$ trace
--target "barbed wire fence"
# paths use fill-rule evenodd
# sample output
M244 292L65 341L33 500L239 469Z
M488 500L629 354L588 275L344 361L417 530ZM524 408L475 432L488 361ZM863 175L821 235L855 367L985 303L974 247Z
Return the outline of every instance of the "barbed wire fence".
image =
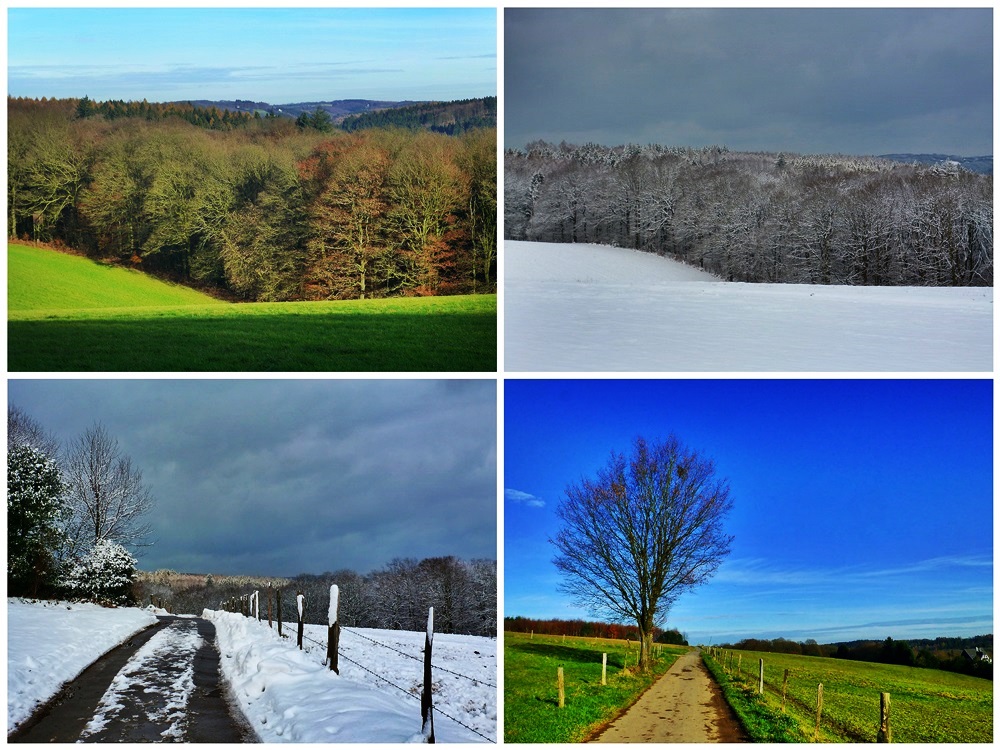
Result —
M311 650L303 648L303 640L326 650L327 655L321 662L336 670L335 660L342 659L375 678L376 684L382 683L416 700L421 701L422 729L429 743L434 743L433 716L434 711L490 743L497 741L473 727L437 707L430 705L433 686L430 676L433 671L442 672L475 684L497 689L497 685L487 680L462 674L433 664L430 658L433 626L433 607L429 612L428 630L424 656L416 656L388 644L380 642L353 629L335 625L335 613L336 605L331 606L329 627L331 641L325 644L305 634L303 616L304 606L303 595L300 591L296 596L298 607L298 629L296 642L299 649L311 654ZM345 631L374 645L425 665L425 678L420 695L415 695L413 690L403 687L346 655L339 643L339 635L334 635L335 626L337 633ZM221 603L224 610L261 621L259 590ZM268 595L267 616L269 626L273 627L271 604L271 591ZM277 622L279 636L282 628L279 590L277 613ZM335 600L338 595L331 586L331 597Z

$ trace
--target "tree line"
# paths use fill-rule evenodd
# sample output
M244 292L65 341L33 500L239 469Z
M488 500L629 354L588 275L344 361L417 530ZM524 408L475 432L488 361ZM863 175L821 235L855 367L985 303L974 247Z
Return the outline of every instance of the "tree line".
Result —
M230 130L207 130L171 116L166 119L77 117L78 100L8 100L8 211L10 236L66 246L96 259L127 265L236 300L257 301L316 300L491 292L496 289L496 129L477 129L454 138L424 131L371 130L355 133L299 128L288 118L256 118L246 126Z
M8 406L7 483L8 596L64 596L117 604L132 601L136 560L128 550L147 546L151 527L144 520L154 501L139 469L100 422L95 424L66 447L17 406Z
M555 145L540 141L505 153L505 239L534 241L596 243L630 247L676 258L732 281L864 285L991 286L993 282L993 210L992 177L949 166L903 164L879 158L731 152L725 146L691 149L650 146Z
M505 632L528 633L536 633L542 635L549 635L638 641L641 636L637 625L588 621L579 619L567 620L556 618L529 618L520 616L504 617L504 628ZM686 637L677 629L654 628L654 642L665 644L688 645Z
M451 102L431 102L366 112L348 116L340 123L343 129L350 131L372 128L398 127L412 129L425 129L449 135L458 135L472 129L497 127L497 96L484 98L460 100Z
M198 614L204 609L219 609L221 602L256 591L260 592L261 612L266 618L267 588L270 583L276 597L280 595L283 619L295 621L296 613L296 593L303 592L305 600L304 619L306 623L327 625L330 585L339 586L339 615L341 624L348 627L419 631L425 629L429 607L434 607L435 630L439 632L495 637L497 633L497 561L484 559L466 560L448 556L418 560L407 558L394 560L379 570L364 574L348 569L318 574L302 574L290 579L207 575L196 578L167 571L140 575L139 599L152 595L169 603L172 612Z
M897 640L887 637L884 641L866 640L828 644L819 644L814 639L798 642L782 638L770 639L744 639L734 644L722 644L718 648L823 657L944 670L990 679L993 675L991 660L969 657L965 652L977 648L986 648L992 653L992 635L967 638L918 639L913 641Z

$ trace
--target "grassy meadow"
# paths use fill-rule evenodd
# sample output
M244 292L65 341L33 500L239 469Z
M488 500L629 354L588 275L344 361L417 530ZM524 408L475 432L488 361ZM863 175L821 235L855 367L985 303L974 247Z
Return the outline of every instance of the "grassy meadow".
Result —
M876 742L879 725L881 691L890 693L890 724L892 741L904 743L991 743L993 739L993 681L937 670L817 657L743 651L733 651L705 658L754 741L813 741L819 683L824 686L819 739L824 742ZM759 659L764 659L765 682L763 699L756 695ZM784 670L789 670L784 717L781 711Z
M492 371L496 369L496 295L318 302L232 304L125 269L106 267L86 259L43 249L8 244L8 370L13 371L397 371Z
M607 724L635 701L687 648L662 645L659 649L653 675L645 676L636 673L637 643L618 640L535 635L504 632L504 738L505 742L560 743L583 741ZM558 708L557 670L561 665L564 669L565 707ZM602 653L608 653L607 685L601 686Z

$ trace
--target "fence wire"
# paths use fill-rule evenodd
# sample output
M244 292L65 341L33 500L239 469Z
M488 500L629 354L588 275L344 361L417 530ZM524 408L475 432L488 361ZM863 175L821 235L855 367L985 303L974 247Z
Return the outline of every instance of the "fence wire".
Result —
M390 680L366 667L347 656L341 651L339 657L371 675L379 682L383 682L392 687L398 690L411 698L419 701L420 697L414 694L409 690L394 683ZM489 742L494 742L495 740L483 734L474 728L445 712L436 706L432 706L432 710L465 728ZM411 656L389 646L365 638L373 643L384 647L406 656ZM303 635L303 639L308 641L322 648L326 648L326 644L323 644L307 636ZM441 669L436 667L432 665L432 669ZM484 682L480 680L476 682Z

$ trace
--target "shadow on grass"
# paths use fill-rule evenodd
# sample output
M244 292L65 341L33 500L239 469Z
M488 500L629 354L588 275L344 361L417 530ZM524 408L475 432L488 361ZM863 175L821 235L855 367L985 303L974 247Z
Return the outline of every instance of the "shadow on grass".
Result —
M8 321L8 371L33 372L58 371L333 371L395 371L452 372L495 371L497 367L496 313L473 312L435 315L396 312L373 315L269 315L209 317L179 317L79 320Z
M510 650L553 659L558 661L588 664L601 663L600 652L575 648L571 646L540 643L518 643L505 646ZM620 669L622 664L617 654L608 653L608 668L615 667Z

